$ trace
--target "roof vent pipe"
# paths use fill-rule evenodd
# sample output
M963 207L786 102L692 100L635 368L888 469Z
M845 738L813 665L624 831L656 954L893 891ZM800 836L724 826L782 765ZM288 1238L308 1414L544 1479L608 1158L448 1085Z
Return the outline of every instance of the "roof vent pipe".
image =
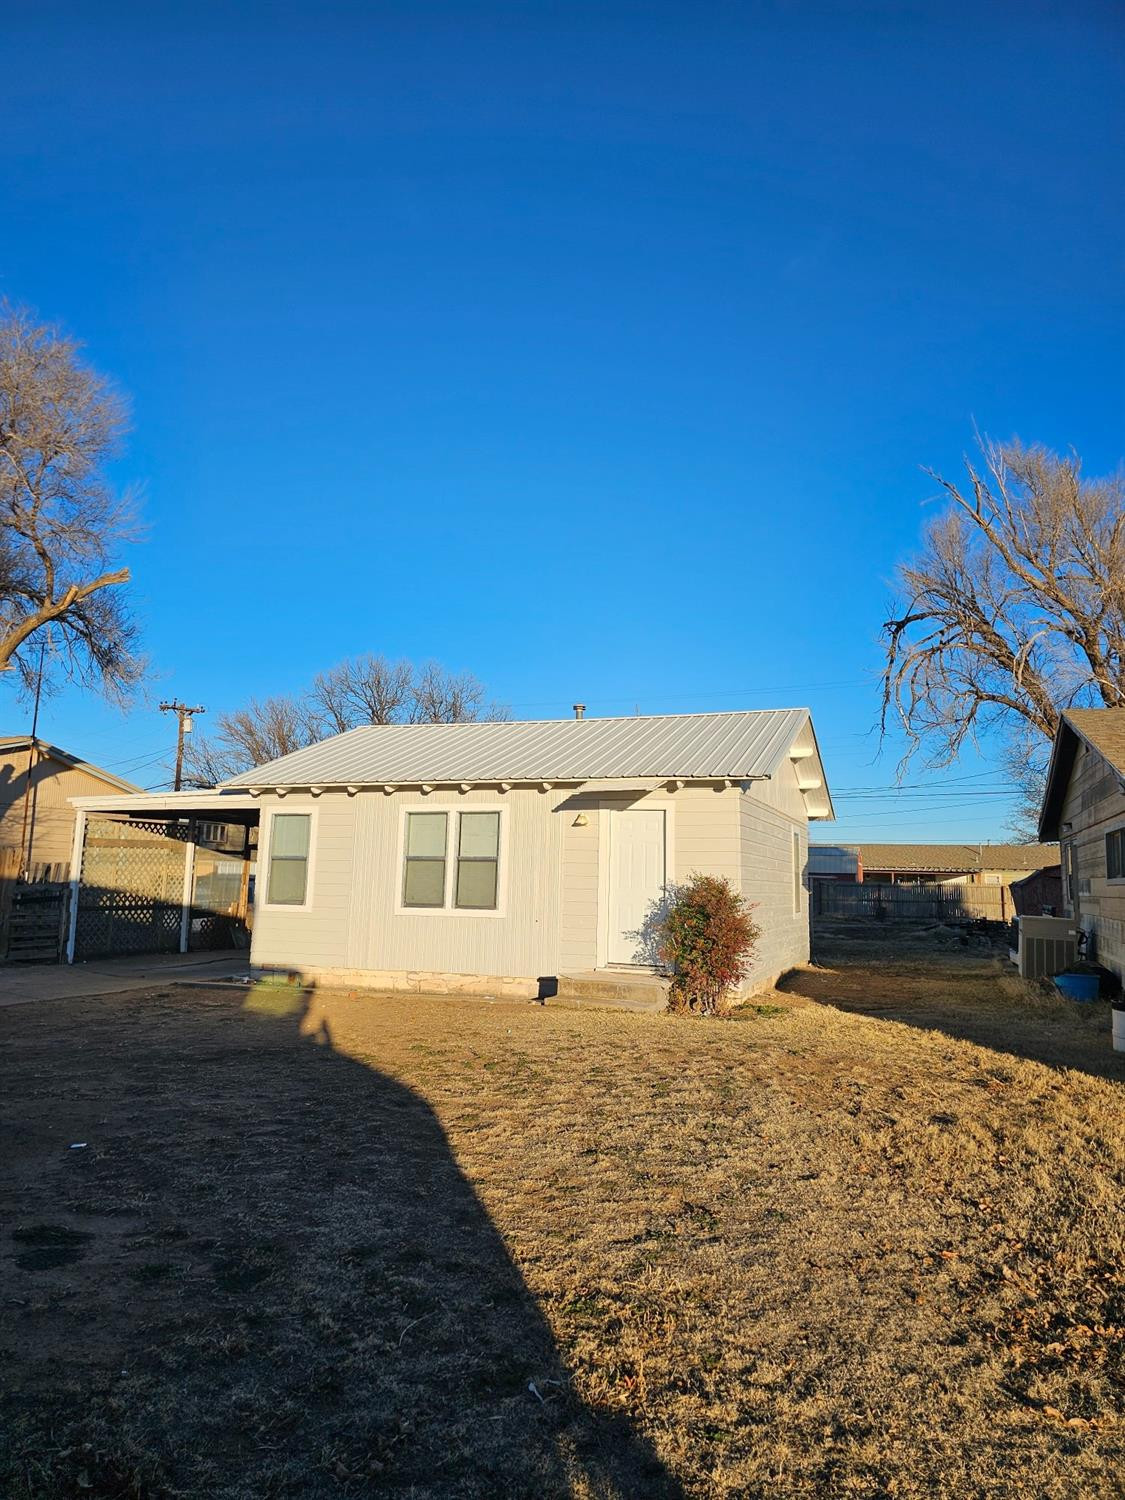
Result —
M576 720L580 720L584 718L586 706L584 703L576 703L572 705L574 714Z

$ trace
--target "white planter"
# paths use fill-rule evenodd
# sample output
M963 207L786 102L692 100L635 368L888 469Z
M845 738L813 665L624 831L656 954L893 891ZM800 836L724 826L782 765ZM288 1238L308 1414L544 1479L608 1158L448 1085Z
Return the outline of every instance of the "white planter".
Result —
M1125 1052L1125 1008L1119 1008L1115 1006L1112 1011L1112 1038L1113 1050L1120 1052Z

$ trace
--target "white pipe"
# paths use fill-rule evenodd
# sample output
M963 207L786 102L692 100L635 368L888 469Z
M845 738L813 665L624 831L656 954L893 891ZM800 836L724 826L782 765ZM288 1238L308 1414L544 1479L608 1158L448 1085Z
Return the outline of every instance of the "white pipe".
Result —
M74 834L72 846L70 874L70 905L67 942L66 947L66 962L73 965L75 958L76 935L81 872L85 840L87 816L85 810L78 810L76 814Z

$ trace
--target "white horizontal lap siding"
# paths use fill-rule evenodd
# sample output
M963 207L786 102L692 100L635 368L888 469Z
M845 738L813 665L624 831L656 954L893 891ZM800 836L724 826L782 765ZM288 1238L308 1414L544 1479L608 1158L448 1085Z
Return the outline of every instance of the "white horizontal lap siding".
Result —
M355 799L359 819L346 965L352 969L527 977L556 973L558 964L559 827L562 818L554 811L564 793L516 788L506 793L483 787L469 791L362 793ZM503 812L500 881L503 891L501 912L401 912L402 866L401 829L404 810L458 812L476 807L500 808ZM455 857L455 826L449 840L450 857Z
M673 880L679 884L695 873L725 877L738 886L741 870L741 846L739 822L739 792L737 787L692 786L681 788L672 798L675 827Z
M594 793L572 793L560 805L558 816L561 826L561 850L559 973L581 973L593 970L597 963L597 942L599 911L599 852L602 829L602 817L599 799ZM585 826L575 827L575 819L581 815L587 817Z
M808 833L805 818L791 817L771 806L761 791L770 783L754 783L741 798L742 892L754 906L753 918L760 931L752 971L748 977L747 988L773 978L789 968L809 959L808 857ZM794 911L793 832L799 834L801 883L800 910Z
M346 961L353 871L356 818L355 800L342 793L326 793L319 798L293 793L283 798L262 797L260 855L256 876L256 895L251 955L254 965L286 967L343 967ZM274 814L308 813L312 819L307 900L302 908L268 905L269 879L270 823Z
M741 872L741 843L739 823L739 792L735 787L690 786L671 793L666 787L636 795L591 790L574 793L561 805L562 845L559 969L560 973L583 973L597 968L601 888L600 846L613 810L643 809L647 805L658 805L667 812L672 863L667 878L677 884L697 872L728 877L738 888ZM587 824L576 828L574 820L583 813Z

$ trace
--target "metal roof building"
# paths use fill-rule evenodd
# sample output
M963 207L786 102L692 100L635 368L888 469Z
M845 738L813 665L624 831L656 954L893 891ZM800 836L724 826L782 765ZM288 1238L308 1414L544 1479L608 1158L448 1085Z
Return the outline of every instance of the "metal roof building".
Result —
M569 784L630 778L691 781L745 781L771 778L788 761L794 740L810 722L808 710L798 708L717 713L533 721L364 726L344 733L236 777L223 784L231 789L437 786L552 783ZM817 746L811 738L808 778L819 794L808 815L821 818L834 816Z

